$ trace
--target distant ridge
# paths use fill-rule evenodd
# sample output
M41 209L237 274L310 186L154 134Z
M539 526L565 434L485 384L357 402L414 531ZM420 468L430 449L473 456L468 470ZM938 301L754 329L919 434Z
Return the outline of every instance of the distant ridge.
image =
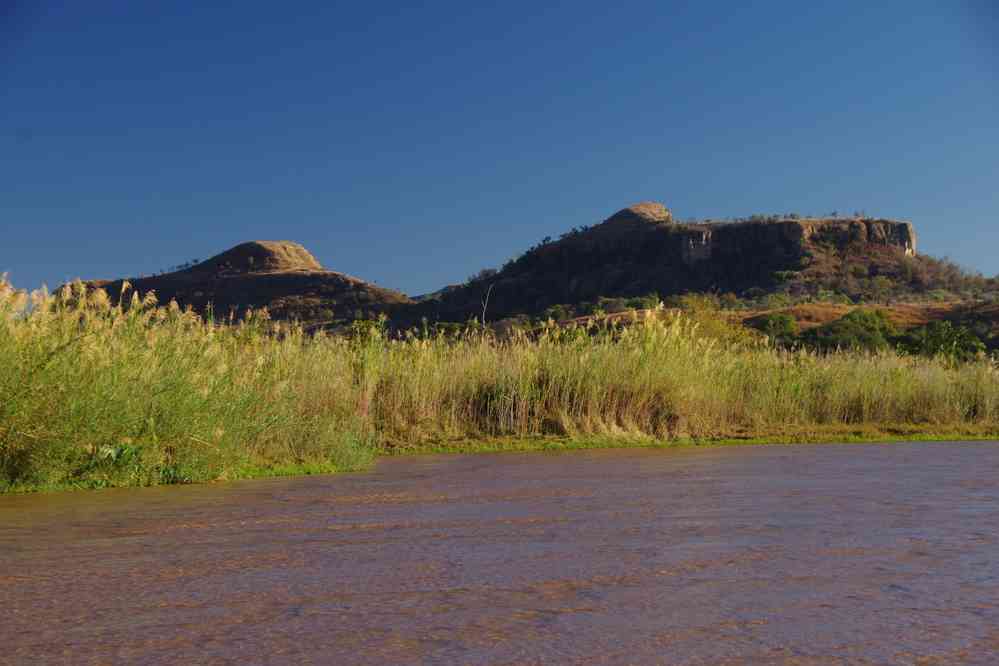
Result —
M266 308L275 319L298 320L317 327L337 327L355 320L387 316L395 326L406 327L423 322L463 322L484 317L492 322L511 317L546 317L552 309L568 317L588 313L604 299L637 299L649 301L685 293L712 293L738 299L760 299L767 295L828 298L828 294L855 302L875 294L889 295L922 294L975 280L952 264L917 254L917 234L911 222L860 217L757 216L731 222L678 222L663 203L644 201L619 210L596 225L573 228L557 239L547 238L497 270L485 270L470 280L415 298L326 268L303 246L290 240L255 240L241 243L206 260L162 275L128 279L138 293L155 292L160 302L174 301L203 312L211 308L216 317L239 316L248 309ZM88 284L118 298L123 281L92 280Z

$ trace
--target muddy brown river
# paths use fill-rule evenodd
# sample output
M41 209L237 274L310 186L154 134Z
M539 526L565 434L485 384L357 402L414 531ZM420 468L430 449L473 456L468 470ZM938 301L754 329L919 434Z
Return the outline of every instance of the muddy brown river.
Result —
M0 663L277 664L999 664L999 443L918 443L888 445L764 446L394 458L381 461L372 473L183 487L0 497Z

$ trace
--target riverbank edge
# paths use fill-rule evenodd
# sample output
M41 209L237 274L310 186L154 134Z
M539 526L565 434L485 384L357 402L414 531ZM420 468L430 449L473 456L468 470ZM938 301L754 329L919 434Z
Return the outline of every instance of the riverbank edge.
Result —
M550 453L606 449L680 449L698 447L785 445L890 444L910 442L976 442L999 441L999 427L995 426L937 430L928 426L913 425L889 427L846 427L840 426L759 434L733 435L705 438L679 438L668 440L617 435L574 437L570 436L498 437L477 440L465 439L419 443L409 446L380 447L371 466L359 469L338 469L330 464L306 463L288 463L244 467L235 474L209 482L215 484L238 480L360 473L371 470L380 458L407 456L546 452ZM85 491L138 486L119 486L95 487L84 484L63 483L50 485L24 485L0 490L0 495ZM196 484L162 484L167 485L200 485Z
M922 431L834 432L805 433L774 435L733 436L711 438L680 438L672 440L656 440L651 438L611 437L596 437L576 438L566 437L498 438L476 441L427 444L379 452L379 457L394 457L398 456L491 453L564 452L598 449L677 449L707 447L783 445L892 444L923 441L940 442L999 441L999 429L975 431L967 429L956 431Z

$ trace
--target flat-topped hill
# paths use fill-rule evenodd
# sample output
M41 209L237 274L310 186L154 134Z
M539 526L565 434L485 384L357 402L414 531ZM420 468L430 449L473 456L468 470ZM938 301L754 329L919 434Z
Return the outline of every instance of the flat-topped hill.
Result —
M517 314L538 314L555 305L596 301L602 297L633 297L655 292L662 296L690 292L731 292L740 296L754 290L768 292L792 286L799 291L832 288L840 278L847 281L884 275L901 275L907 261L916 259L917 237L909 222L868 218L819 218L777 217L725 223L676 223L670 211L660 203L644 202L619 211L597 225L572 230L556 240L547 239L510 262L495 274L441 291L422 307L443 319L460 320L480 313L488 292L488 314L496 319Z

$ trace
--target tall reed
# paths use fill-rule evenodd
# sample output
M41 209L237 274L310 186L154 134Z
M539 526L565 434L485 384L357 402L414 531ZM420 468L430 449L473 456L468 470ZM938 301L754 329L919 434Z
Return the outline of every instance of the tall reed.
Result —
M203 481L286 471L334 471L364 468L380 450L421 450L450 442L457 451L473 440L546 436L657 441L775 435L808 439L839 429L999 432L999 372L988 359L966 364L889 354L823 354L779 351L741 331L678 313L598 329L554 327L502 338L471 329L461 336L423 334L389 335L379 325L358 325L351 337L307 336L298 327L274 325L263 312L249 315L243 322L221 325L170 304L159 307L151 295L127 294L116 306L102 293L74 285L56 296L20 293L0 280L0 490L64 486L143 485Z

